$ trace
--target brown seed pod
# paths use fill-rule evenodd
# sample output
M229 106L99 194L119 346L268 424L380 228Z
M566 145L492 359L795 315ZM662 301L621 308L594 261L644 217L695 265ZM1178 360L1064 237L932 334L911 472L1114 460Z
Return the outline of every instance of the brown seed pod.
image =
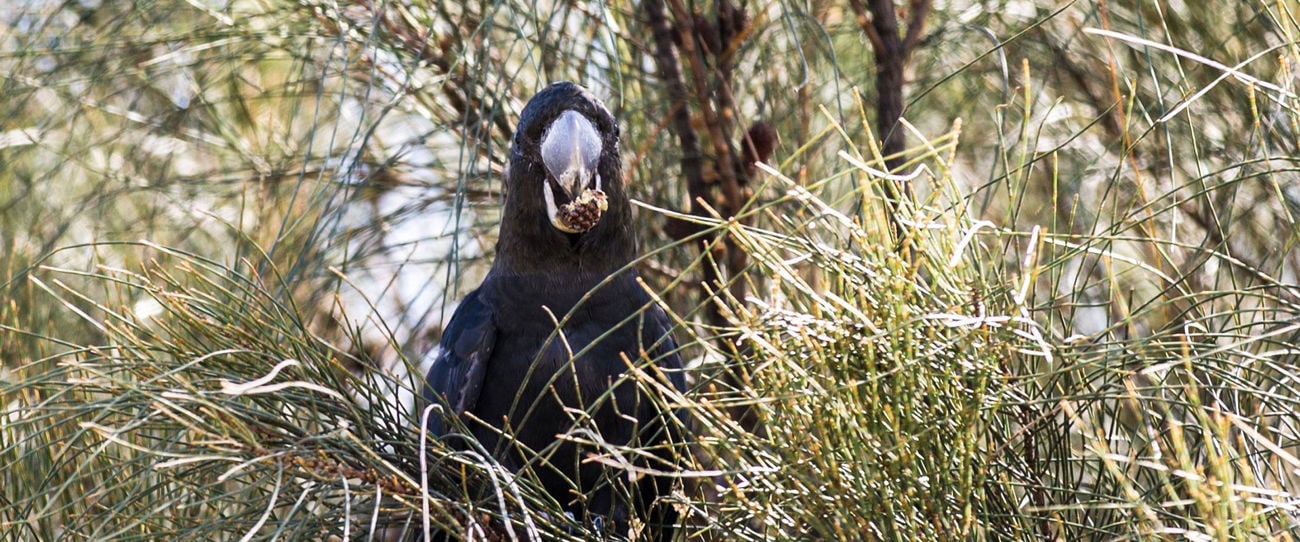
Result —
M608 198L603 191L594 189L586 189L572 202L560 205L558 211L558 220L570 231L574 233L582 233L594 228L599 221L603 213L608 207Z

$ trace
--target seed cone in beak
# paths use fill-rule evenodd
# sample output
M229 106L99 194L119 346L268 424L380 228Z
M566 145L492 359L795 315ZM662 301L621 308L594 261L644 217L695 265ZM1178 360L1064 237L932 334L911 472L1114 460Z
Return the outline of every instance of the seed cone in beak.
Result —
M567 233L583 233L595 227L602 215L608 208L608 199L605 193L598 188L587 188L575 199L571 202L559 205L555 213L551 214L552 224L558 229Z
M553 226L566 233L582 233L594 228L608 207L607 197L602 190L600 177L596 170L603 144L594 124L580 113L570 110L562 113L548 126L541 143L541 155L548 175L543 181L543 192L548 216Z

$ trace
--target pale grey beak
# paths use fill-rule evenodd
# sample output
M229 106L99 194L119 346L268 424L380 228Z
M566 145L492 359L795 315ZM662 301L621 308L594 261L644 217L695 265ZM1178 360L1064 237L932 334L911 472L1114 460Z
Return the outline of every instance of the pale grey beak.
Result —
M564 112L550 124L543 136L540 147L542 160L548 173L566 192L565 196L570 199L578 196L595 174L603 145L601 137L592 123L580 113L570 110Z
M549 220L554 227L566 233L580 233L591 230L607 207L607 200L602 191L601 179L597 170L603 146L602 140L594 125L580 113L568 109L551 123L543 134L540 148L542 160L547 173L542 189Z

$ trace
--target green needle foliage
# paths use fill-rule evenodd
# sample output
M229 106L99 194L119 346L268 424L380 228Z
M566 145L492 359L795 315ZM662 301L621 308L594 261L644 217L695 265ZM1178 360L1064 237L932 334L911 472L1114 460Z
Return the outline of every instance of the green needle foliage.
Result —
M600 446L589 458L636 477L655 473L681 480L670 501L684 513L678 540L1295 540L1300 531L1300 258L1296 19L1294 1L1250 1L1192 8L1171 2L952 2L936 5L909 61L904 129L911 147L899 157L882 157L873 119L875 59L849 1L742 3L744 31L726 51L734 128L762 119L781 136L774 159L751 175L745 200L688 212L683 153L671 118L678 109L658 71L643 3L167 0L126 2L23 0L0 5L0 540L406 540L440 529L474 540L590 540L601 528L567 516L529 472L509 472L484 449L427 439L415 401L426 354L458 299L478 281L490 261L511 127L524 100L546 82L567 78L591 85L622 121L625 172L635 197L645 285L673 314L692 389L679 395L647 370L629 372L690 422L678 463L649 474L628 466L640 448L607 446L587 430L557 437ZM666 17L707 28L717 3L665 1ZM714 88L713 65L680 65L689 88ZM704 179L717 176L714 135L700 130ZM724 257L734 246L747 256L741 269ZM744 288L698 284L708 275Z
M874 240L885 221L867 222L845 215L789 179L778 177L774 184L789 195L761 211L777 219L773 230L735 232L755 260L754 274L770 278L765 297L734 316L742 342L750 348L743 367L748 385L738 393L750 400L762 436L740 432L718 444L720 455L740 455L762 467L743 477L744 485L723 493L723 502L738 498L758 540L794 536L806 539L877 539L903 536L919 539L972 539L1002 530L1015 535L1015 521L1002 525L990 518L1016 512L1013 490L991 478L990 438L1010 357L1041 355L1042 339L1032 320L1006 316L1011 300L988 282L980 262L989 255L968 241L975 225L954 210L928 207L907 208L908 221L932 226L914 231L904 256ZM846 192L883 209L879 183L867 170L848 163L841 177L859 187Z
M388 534L422 528L408 511L426 510L434 525L459 525L475 513L425 483L442 488L493 481L494 463L455 461L440 442L420 438L409 418L383 391L409 382L378 382L382 375L355 376L339 360L349 355L304 329L299 311L275 300L251 264L228 267L190 255L170 253L171 264L136 273L110 269L89 278L116 285L102 305L104 344L81 348L16 369L17 388L7 389L4 461L9 470L5 493L6 531L25 539L56 539L63 531L94 539L238 538L252 532L275 538L316 539L328 533ZM156 301L159 309L146 321L112 308L114 301L140 295ZM525 487L498 494L502 518L513 518L507 511L536 507L525 498L539 499ZM531 532L555 538L555 526L545 523ZM420 461L421 449L442 458L432 466Z

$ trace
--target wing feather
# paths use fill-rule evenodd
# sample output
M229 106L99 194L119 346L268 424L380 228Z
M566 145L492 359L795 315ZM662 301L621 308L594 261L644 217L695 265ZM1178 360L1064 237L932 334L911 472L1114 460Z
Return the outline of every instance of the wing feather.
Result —
M673 324L663 309L657 305L653 305L647 309L648 322L650 326L649 335L652 340L660 340L659 345L652 354L658 365L663 368L670 382L679 392L683 393L687 391L683 371L684 366L678 351L678 345L673 336Z
M456 415L461 415L474 409L482 389L484 377L496 340L496 330L493 311L479 296L479 291L475 290L463 299L454 313L440 341L436 356L426 378L425 398L432 403L442 404ZM444 433L443 421L436 416L430 420L429 431L436 436Z

